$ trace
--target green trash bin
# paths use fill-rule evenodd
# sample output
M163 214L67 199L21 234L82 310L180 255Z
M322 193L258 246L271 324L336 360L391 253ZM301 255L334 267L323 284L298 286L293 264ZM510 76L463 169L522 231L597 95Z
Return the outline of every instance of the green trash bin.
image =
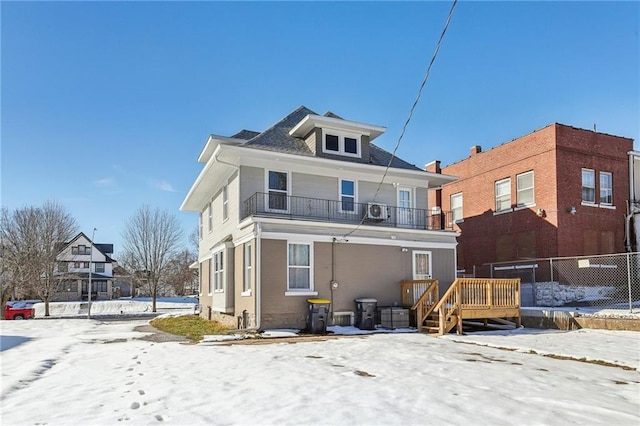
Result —
M311 299L307 299L308 309L307 332L314 334L322 334L326 333L327 324L329 316L329 312L331 301L326 299L309 298Z

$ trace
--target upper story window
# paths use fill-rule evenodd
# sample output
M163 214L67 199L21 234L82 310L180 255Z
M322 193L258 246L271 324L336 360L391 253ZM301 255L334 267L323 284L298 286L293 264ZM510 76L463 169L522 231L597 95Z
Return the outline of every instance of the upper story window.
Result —
M508 178L495 182L495 210L500 211L507 210L511 208L511 182L510 178Z
M595 203L595 171L590 169L582 169L582 201L588 203Z
M600 204L607 205L613 205L612 193L613 189L612 184L612 174L609 172L600 172Z
M267 173L267 189L268 197L267 201L268 205L268 210L283 211L288 211L289 176L287 172L282 172L269 170Z
M95 272L98 273L104 273L105 271L105 264L103 263L95 263Z
M450 198L450 202L452 215L452 221L455 222L463 220L463 193L458 193L456 194L452 194Z
M334 154L355 157L361 157L361 136L357 134L353 134L331 129L323 129L323 144L322 148L324 153Z
M62 262L58 262L58 272L68 272L69 268L69 266L68 262L64 262L60 261Z
M203 237L203 221L204 209L199 215L199 227L198 231L199 239L201 240Z
M534 181L534 174L533 170L528 172L517 175L517 206L529 206L535 204Z
M342 212L355 213L356 191L356 182L352 180L341 179L339 183L340 187L340 211Z
M211 199L208 206L208 228L209 232L212 232L213 228L213 199Z
M227 220L228 218L228 187L226 184L222 189L222 217L223 221Z

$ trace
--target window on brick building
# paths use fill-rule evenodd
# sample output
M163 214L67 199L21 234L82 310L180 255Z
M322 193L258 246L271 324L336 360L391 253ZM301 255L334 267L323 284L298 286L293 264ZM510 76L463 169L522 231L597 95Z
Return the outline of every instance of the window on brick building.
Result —
M600 172L600 204L607 205L613 205L612 194L612 174L608 172Z
M510 178L508 178L495 182L495 207L496 211L502 211L507 210L511 208L511 182Z
M590 169L582 169L582 201L588 203L595 203L595 171Z
M450 196L450 201L452 217L452 222L461 221L463 218L463 197L462 193L458 193Z
M534 174L533 170L528 172L517 175L517 204L519 207L524 206L530 206L535 204L534 179Z

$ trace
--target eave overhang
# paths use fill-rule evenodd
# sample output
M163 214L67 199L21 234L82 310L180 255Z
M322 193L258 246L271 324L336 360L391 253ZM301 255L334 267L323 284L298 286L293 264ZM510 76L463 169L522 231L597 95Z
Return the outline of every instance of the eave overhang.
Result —
M354 133L370 136L368 140L372 141L386 131L385 127L352 121L323 116L309 114L302 119L297 125L290 130L289 135L296 137L304 137L315 128L329 128Z

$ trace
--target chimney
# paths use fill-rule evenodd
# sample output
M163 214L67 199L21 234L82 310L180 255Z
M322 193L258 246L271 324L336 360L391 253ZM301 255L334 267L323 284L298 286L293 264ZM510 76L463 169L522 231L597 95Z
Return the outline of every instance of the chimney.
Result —
M435 160L425 165L425 171L434 173L441 174L441 161L439 160Z
M482 150L481 146L477 145L475 145L471 147L470 151L470 155L473 156L477 154L482 152Z

